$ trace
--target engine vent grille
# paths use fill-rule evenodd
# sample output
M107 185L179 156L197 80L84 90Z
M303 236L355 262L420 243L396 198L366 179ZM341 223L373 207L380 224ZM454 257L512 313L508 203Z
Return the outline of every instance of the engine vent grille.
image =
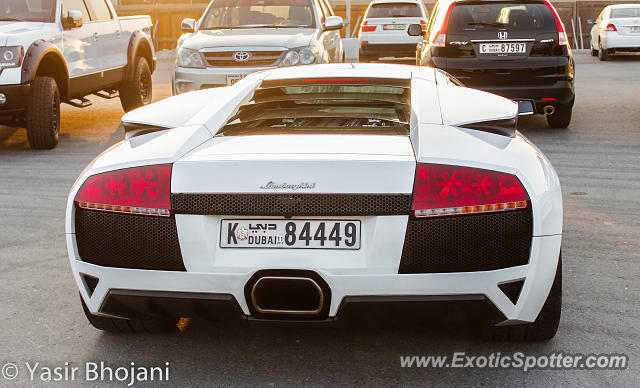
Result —
M173 211L178 214L235 215L268 216L356 216L379 215L396 215L409 214L412 200L411 195L405 194L291 194L172 194L171 201Z
M177 271L186 271L181 254L175 221L173 218L166 218L102 212L76 208L76 238L79 254L83 261L101 266L134 269Z
M488 214L469 215L424 219L410 219L407 228L402 256L399 270L400 274L485 271L527 264L529 260L533 229L530 205L527 209Z

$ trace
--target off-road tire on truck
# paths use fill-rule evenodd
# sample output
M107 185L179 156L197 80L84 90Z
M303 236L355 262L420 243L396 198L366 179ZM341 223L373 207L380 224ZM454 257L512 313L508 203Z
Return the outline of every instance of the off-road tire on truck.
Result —
M151 103L152 99L152 75L148 64L145 58L141 57L136 57L134 65L134 76L132 80L123 82L118 89L122 107L126 113L132 110Z
M557 331L559 324L561 315L562 295L562 255L560 255L554 280L551 289L543 306L536 319L533 323L523 325L503 326L487 326L482 334L487 339L502 341L545 341L554 337Z
M53 77L38 77L34 79L30 86L26 116L26 125L28 141L32 149L51 149L58 145L60 125L60 96L58 86Z
M547 121L549 126L553 128L567 128L571 122L572 114L572 105L561 105L556 108L554 113L546 116Z
M167 319L145 319L133 318L129 319L109 318L91 314L81 297L80 297L83 310L88 321L95 328L104 331L118 333L161 333L176 329L177 320Z

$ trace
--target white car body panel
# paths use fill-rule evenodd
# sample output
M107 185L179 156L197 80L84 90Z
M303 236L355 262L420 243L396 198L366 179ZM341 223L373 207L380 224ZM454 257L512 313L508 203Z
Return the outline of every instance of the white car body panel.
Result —
M329 317L335 317L342 301L346 296L484 295L505 315L504 325L534 321L546 299L555 275L560 251L562 228L562 198L558 176L546 157L520 133L509 137L456 126L474 121L497 120L515 116L517 108L510 100L460 87L436 85L433 69L383 65L349 65L345 64L286 69L257 73L227 89L191 93L129 113L122 121L177 128L131 138L104 152L82 173L70 192L66 216L67 243L71 267L83 298L92 314L101 314L100 309L110 289L231 294L245 315L251 315L244 294L244 285L257 270L287 268L316 271L329 286L332 293ZM129 167L173 162L171 193L265 193L259 187L269 182L316 182L308 193L367 193L410 194L413 190L416 162L456 165L494 170L516 175L529 193L533 215L533 234L529 264L489 271L397 275L409 215L343 217L292 217L296 219L356 219L361 221L362 246L360 250L312 250L282 249L223 249L217 244L222 218L274 218L215 215L179 214L175 217L180 246L186 272L156 271L102 267L81 261L76 244L74 220L75 212L74 197L85 180L93 174ZM410 136L350 135L298 135L214 136L240 103L249 99L262 80L277 80L312 77L359 77L412 79ZM521 295L515 304L497 287L500 283L525 279ZM80 275L87 274L101 279L91 296ZM277 189L268 193L300 193L289 189ZM187 113L179 111L190 101L194 103Z

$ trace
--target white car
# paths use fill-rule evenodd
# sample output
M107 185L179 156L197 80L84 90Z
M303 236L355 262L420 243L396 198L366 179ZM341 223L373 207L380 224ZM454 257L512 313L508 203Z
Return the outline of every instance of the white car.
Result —
M1 0L0 5L0 125L26 127L29 144L33 149L49 149L57 146L60 129L60 102L82 108L91 106L90 96L112 99L119 96L124 110L128 111L150 103L152 98L152 76L155 66L155 54L151 34L152 23L150 16L131 16L119 18L109 0Z
M360 42L360 60L365 61L376 60L381 57L415 57L417 44L421 41L421 37L410 36L405 32L410 24L419 24L426 30L428 14L421 0L373 0L368 6L358 32L358 38Z
M591 55L598 56L600 60L605 61L608 59L608 55L618 52L640 52L640 4L618 4L606 6L595 21L589 20L589 24L593 24L590 35L590 39Z
M562 197L557 174L545 156L515 129L519 105L499 96L458 86L446 73L432 68L383 64L330 64L255 72L233 86L193 92L169 98L123 116L126 139L99 155L83 172L70 191L66 216L66 239L71 266L88 320L98 329L118 331L153 331L173 328L178 317L214 317L257 320L332 322L363 304L471 300L495 306L500 315L487 326L499 338L540 340L552 337L557 331L561 305L561 277Z
M340 33L343 26L343 19L335 14L328 0L216 0L210 2L201 19L197 22L193 19L185 19L181 25L185 34L178 40L178 51L172 79L174 95L195 90L231 85L251 73L271 68L314 64L343 62L344 54Z

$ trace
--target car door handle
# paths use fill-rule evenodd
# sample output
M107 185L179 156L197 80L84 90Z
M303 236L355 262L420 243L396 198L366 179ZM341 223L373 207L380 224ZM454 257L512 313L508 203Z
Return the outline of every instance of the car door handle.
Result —
M98 41L99 37L99 35L96 31L93 35L93 37L94 41Z

